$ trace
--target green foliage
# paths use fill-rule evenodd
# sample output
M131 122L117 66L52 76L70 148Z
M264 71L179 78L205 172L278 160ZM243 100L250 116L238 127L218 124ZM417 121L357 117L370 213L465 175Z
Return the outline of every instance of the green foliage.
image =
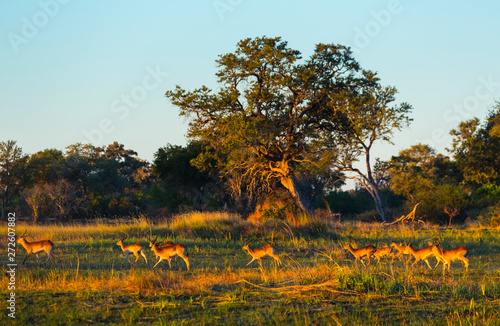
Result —
M482 185L489 183L500 184L500 151L500 102L497 102L482 126L478 118L471 119L460 123L457 129L451 131L453 137L452 151L458 166L464 176L464 183L468 188L476 189Z
M460 186L461 175L453 161L446 157L440 154L436 154L434 150L426 145L418 144L400 152L398 156L392 157L389 163L390 188L397 194L408 198L407 210L410 210L416 203L420 203L418 210L418 215L423 216L430 220L437 221L449 221L450 218L445 211L451 211L455 210L463 217L464 210L469 207L469 196Z
M395 87L381 87L375 73L361 68L348 47L332 44L318 44L310 58L302 62L300 52L288 47L288 43L278 38L261 37L241 40L233 53L221 55L217 61L219 69L217 75L220 87L216 93L204 86L189 92L180 87L166 92L166 96L180 109L180 115L189 118L189 138L204 140L207 144L208 154L200 154L195 161L200 167L207 157L216 162L218 169L230 179L233 193L240 193L242 189L252 194L271 189L278 182L287 189L303 212L311 213L325 188L332 180L332 169L341 160L348 167L357 159L360 150L365 144L353 143L354 139L366 138L388 140L394 130L406 125L409 121L406 115L411 108L405 104L390 107L389 103L394 101Z
M218 185L218 179L219 173L215 168L213 162L203 166L199 166L200 154L204 153L205 143L198 141L192 141L184 147L180 146L168 145L159 149L155 154L152 171L158 178L160 182L156 184L153 190L154 203L166 206L173 212L179 212L179 208L184 207L198 210L217 209L224 204L224 189Z
M483 211L478 217L478 219L483 225L491 227L499 227L500 225L500 203L497 202L496 204L489 207L483 210Z
M17 146L15 141L10 140L5 142L0 142L0 200L3 220L5 217L5 209L7 208L7 204L16 196L17 196L22 188L26 183L26 178L25 167L28 156L23 153L21 148Z
M481 198L485 198L489 200L500 200L500 185L496 185L491 183L487 183L475 191L473 196L476 197Z
M344 191L338 190L329 192L325 198L328 202L328 204L332 212L339 213L343 215L352 216L359 214L366 211L373 210L375 207L373 200L369 194L365 191Z
M23 177L16 182L19 188L24 188L23 192L9 192L9 196L17 196L17 200L21 203L20 207L29 215L33 216L35 220L39 217L54 217L61 219L84 217L123 215L135 213L147 206L148 199L146 195L151 181L148 162L138 159L135 151L125 149L123 144L114 143L99 149L89 144L76 144L68 146L65 153L55 149L47 149L29 156L22 155L19 148L16 160L20 170L13 173L16 178ZM0 148L0 152L8 153L7 148ZM9 179L0 177L0 182L5 182ZM16 166L9 162L9 167Z

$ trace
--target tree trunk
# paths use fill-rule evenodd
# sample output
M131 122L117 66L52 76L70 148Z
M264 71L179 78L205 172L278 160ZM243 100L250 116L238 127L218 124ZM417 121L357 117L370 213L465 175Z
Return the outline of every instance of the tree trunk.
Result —
M365 178L361 173L361 175L366 181L365 187L368 191L374 200L376 208L383 222L386 222L389 216L386 203L379 188L377 183L373 177L371 165L370 160L370 147L365 147L365 160L367 172L367 176Z
M371 189L370 193L372 197L374 200L376 208L383 222L387 222L388 217L389 218L388 213L387 206L383 197L378 187L376 187Z
M293 174L289 173L285 178L285 176L281 177L281 182L283 186L287 189L295 200L300 209L304 212L309 215L313 215L313 211L314 207L311 207L312 205L311 201L301 192L298 186L296 178Z

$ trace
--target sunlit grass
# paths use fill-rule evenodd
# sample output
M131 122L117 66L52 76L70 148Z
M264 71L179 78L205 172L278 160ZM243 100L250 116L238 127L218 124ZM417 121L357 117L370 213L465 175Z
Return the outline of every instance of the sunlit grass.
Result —
M171 220L153 221L143 216L130 221L58 225L16 225L18 233L28 230L31 240L51 239L54 243L57 260L38 267L35 257L30 257L25 265L18 269L16 289L19 297L19 324L27 324L32 317L39 324L83 324L104 322L114 324L291 324L396 324L420 325L423 319L432 324L494 324L500 317L497 307L500 303L500 257L499 230L475 226L465 228L451 229L428 225L418 226L405 225L388 228L377 224L359 223L326 224L320 221L295 226L282 221L267 221L258 225L245 221L235 214L219 213L195 213L179 215ZM442 267L431 270L422 262L412 271L404 260L391 263L390 258L368 265L358 264L341 245L349 240L356 247L371 244L382 247L394 240L401 243L413 241L418 248L439 239L445 249L464 244L470 249L470 268L466 273L460 261L452 263L451 272L442 274ZM152 271L154 257L146 243L149 232L162 238L174 240L187 246L192 269L188 272L180 259L173 259L171 271L166 263L161 263ZM263 270L256 261L245 268L251 257L240 248L248 241L257 246L272 242L283 263L280 267L269 257L262 258ZM141 259L135 264L133 258L121 265L124 256L115 241L125 234L129 236L125 243L141 241L148 259L148 265ZM1 260L5 264L7 238L2 237ZM8 286L8 278L1 278L0 286L4 294ZM25 250L17 248L17 260L24 260ZM433 257L430 262L433 268L436 262ZM2 235L7 233L6 227L2 227Z
M171 229L176 230L180 230L184 228L189 228L207 226L211 225L232 224L242 224L245 222L239 215L225 212L217 212L209 213L195 212L175 216L172 220L169 225Z

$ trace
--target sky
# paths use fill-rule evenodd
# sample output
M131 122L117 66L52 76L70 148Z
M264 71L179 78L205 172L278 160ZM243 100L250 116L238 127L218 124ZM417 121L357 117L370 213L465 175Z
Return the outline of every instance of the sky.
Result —
M102 146L116 141L137 152L140 158L152 161L157 150L167 144L186 145L187 123L163 94L177 85L189 90L205 85L213 89L217 88L215 73L218 69L215 62L219 55L233 52L239 40L250 37L279 36L306 58L312 54L316 43L332 43L350 46L362 67L377 72L383 84L398 88L397 102L407 102L413 106L411 126L394 134L393 144L378 144L371 156L386 159L419 142L427 144L444 154L451 143L450 130L457 127L458 123L474 117L484 120L496 101L500 100L500 2L390 0L386 1L297 1L223 0L193 1L111 1L42 0L38 1L0 1L0 141L14 140L29 155L48 148L63 150L68 146L79 142Z

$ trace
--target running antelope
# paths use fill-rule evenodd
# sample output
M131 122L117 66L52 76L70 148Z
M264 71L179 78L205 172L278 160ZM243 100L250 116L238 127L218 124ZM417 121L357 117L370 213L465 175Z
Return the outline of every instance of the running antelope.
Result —
M436 257L438 261L435 267L436 268L441 261L443 264L443 273L446 268L449 272L451 262L455 260L459 260L463 261L465 270L468 270L469 263L469 259L466 257L468 253L468 248L462 245L456 248L447 250L442 250L440 247L436 246L433 249Z
M267 255L274 258L281 266L281 261L279 257L275 254L275 250L273 246L269 244L262 247L261 248L253 249L249 247L249 244L245 244L242 248L243 250L247 250L250 255L252 256L252 260L245 266L247 266L255 260L257 259L258 260L261 267L263 269L262 265L261 258Z
M427 264L430 269L432 269L432 268L429 263L428 260L431 256L435 255L433 250L434 250L435 245L431 245L427 247L420 249L416 249L412 247L412 244L410 244L405 247L405 251L404 253L408 254L412 254L415 259L416 260L412 263L411 268L418 262L422 260Z
M169 266L171 270L171 258L177 256L181 257L185 262L187 266L188 271L190 266L189 261L187 250L183 244L177 244L167 245L168 243L163 244L157 243L157 236L153 241L148 237L149 242L149 246L154 253L158 260L153 267L153 270L162 260L167 259Z
M384 247L386 248L381 248L376 250L373 254L373 255L378 261L379 264L380 262L380 258L387 256L389 256L393 258L394 259L395 254L391 252L391 248L389 247Z
M348 250L353 254L356 259L355 260L355 264L359 258L364 265L363 259L361 259L365 256L368 257L369 263L370 265L371 261L371 256L376 252L376 248L372 245L368 245L362 248L356 249L353 248L350 244L351 243L347 243L343 248Z
M55 261L55 256L52 252L55 245L49 240L45 240L29 242L25 239L28 235L26 230L17 240L16 242L22 245L26 250L27 254L21 265L22 266L30 255L34 253L37 258L38 264L40 264L38 253L45 252L47 255L47 260L44 262L47 263L50 258L53 257Z
M395 253L392 259L392 263L394 259L395 258L399 258L397 259L401 260L401 255L406 254L410 255L410 259L411 259L411 255L410 253L406 251L406 246L401 246L394 242L392 242L390 246L391 247L396 249L397 251L397 253Z
M121 265L123 266L123 263L127 260L130 255L135 255L136 259L135 264L139 259L140 258L139 254L143 256L146 262L146 264L148 264L147 259L143 251L143 245L138 242L134 244L126 245L125 245L123 241L127 238L128 238L128 235L116 242L116 245L120 246L125 256L124 260L123 260Z
M168 242L162 243L158 242L157 245L157 246L159 249L163 249L163 248L172 246L176 245L175 243L171 241L166 241ZM158 254L157 256L155 252L155 261L159 260L158 259Z

